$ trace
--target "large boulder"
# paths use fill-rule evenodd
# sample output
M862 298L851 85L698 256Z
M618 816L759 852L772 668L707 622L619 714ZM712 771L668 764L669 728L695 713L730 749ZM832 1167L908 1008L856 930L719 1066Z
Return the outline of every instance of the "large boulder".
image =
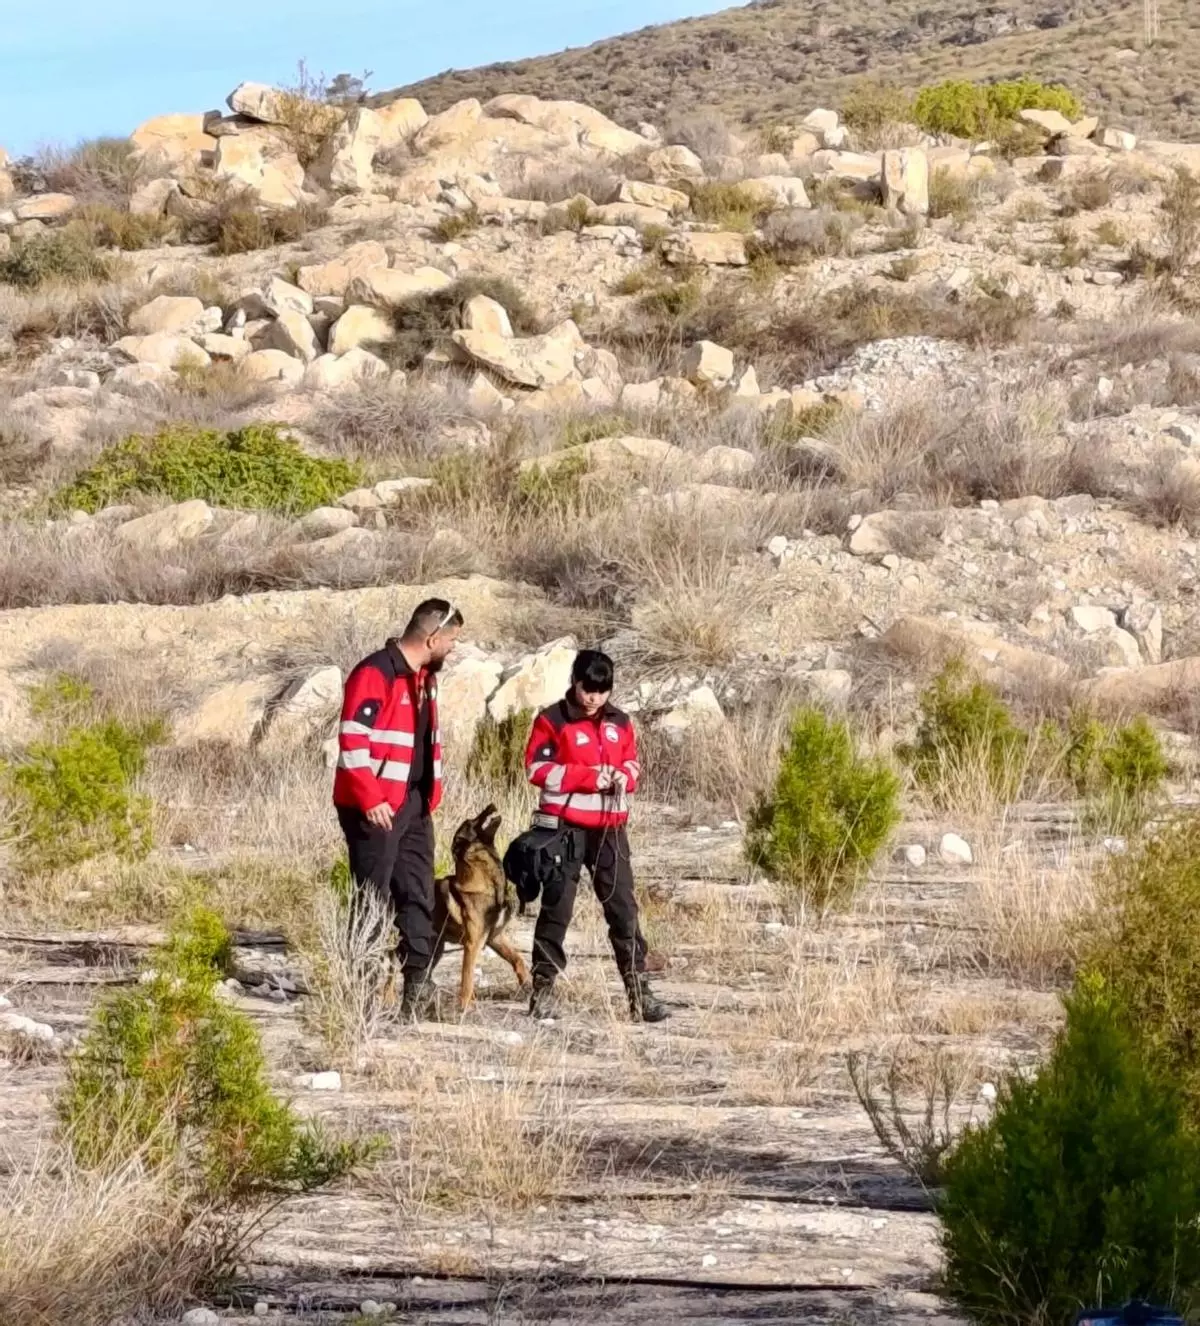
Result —
M259 348L279 350L308 364L314 361L321 353L321 347L316 333L308 317L298 310L284 307L256 343Z
M386 315L371 307L353 303L332 326L330 333L328 348L330 353L340 356L351 350L367 345L387 343L395 338L395 332L392 322Z
M215 517L212 508L204 501L196 499L166 507L123 523L116 529L116 537L128 544L144 550L160 552L169 552L200 537L212 527Z
M267 707L260 740L264 751L279 750L300 745L327 729L338 712L342 696L342 675L338 666L328 665L316 669L304 677L295 679L279 697Z
M254 82L243 82L228 95L227 104L234 114L267 124L280 124L285 120L287 96L282 90L265 84Z
M154 166L172 168L201 162L203 154L214 152L217 140L206 132L204 114L168 114L145 121L129 137L133 147L147 167Z
M254 350L240 362L239 369L242 376L249 381L268 382L281 382L289 386L299 385L305 372L304 363L287 352L272 348Z
M536 711L562 698L569 689L571 670L577 650L574 640L566 637L522 658L507 674L488 702L488 713L496 723L525 710Z
M419 101L413 98L400 98L383 107L377 108L375 112L380 128L379 151L386 152L407 143L428 123L429 118Z
M336 192L357 193L369 191L374 183L373 163L376 155L383 148L384 124L375 112L363 106L355 108L328 138L313 169L314 178L324 187Z
M882 166L880 153L856 153L844 151L822 150L812 156L812 167L814 175L819 178L830 178L846 183L861 183L874 181L879 178Z
M711 341L702 340L693 344L683 356L681 371L693 384L719 390L729 384L734 374L734 359L732 351Z
M745 235L735 232L709 232L689 231L670 235L663 246L664 257L669 264L687 266L696 265L745 266L748 262Z
M17 203L13 209L16 219L21 222L36 221L53 221L62 219L75 210L77 202L74 196L63 193L45 193L26 198Z
M298 286L312 296L344 296L352 281L374 268L388 268L389 254L379 241L363 241L349 246L336 258L324 263L300 267L296 279Z
M676 181L699 181L704 179L704 167L699 157L690 149L681 145L671 145L650 152L645 162L654 182L670 184Z
M688 733L698 729L711 731L723 727L727 721L715 692L708 686L701 686L692 691L678 704L656 721L655 727L670 740L680 740Z
M906 616L896 620L881 636L881 645L895 656L912 662L945 660L960 656L988 682L1000 685L1017 685L1041 688L1069 684L1070 666L1058 658L1005 641L988 625L964 619L953 620L924 616ZM1140 669L1139 674L1153 669Z
M392 306L398 305L410 299L438 292L453 284L453 278L435 267L421 266L410 272L386 267L368 267L352 280L346 291L346 298L353 303Z
M135 186L130 195L129 202L130 215L160 217L165 214L171 201L179 192L178 182L170 178L155 178Z
M486 115L493 118L510 118L543 130L585 149L622 156L640 152L649 146L648 141L637 133L620 127L597 110L582 103L571 101L546 101L526 94L506 94L491 99L483 109Z
M264 126L242 133L217 139L213 169L215 177L245 189L262 205L275 208L288 208L296 205L302 197L305 172L295 153L273 129Z
M469 299L464 306L462 316L462 328L510 338L514 335L509 316L503 305L487 296L480 294Z
M468 750L479 724L488 713L488 702L500 685L504 670L501 663L478 652L462 650L441 676L438 686L439 717L445 741Z
M1019 111L1019 119L1025 124L1039 131L1047 140L1063 135L1070 135L1072 128L1071 122L1059 111L1033 108L1027 108Z
M1120 668L1107 671L1086 685L1084 691L1086 699L1106 710L1125 713L1160 712L1178 705L1180 697L1194 696L1200 684L1200 657L1192 656L1148 666Z
M186 337L167 333L154 333L141 336L127 336L119 339L112 348L135 363L155 365L167 369L208 367L211 362L210 355Z
M171 726L174 743L185 747L211 743L246 749L263 722L271 684L269 678L258 677L225 683L204 697Z
M453 340L468 358L510 382L532 388L550 387L564 382L576 374L575 354L585 346L574 322L568 320L543 335L525 338L513 338L498 334L464 329L453 332Z
M929 163L925 152L917 147L884 151L882 159L881 184L883 204L909 216L926 215L929 210Z
M769 207L809 209L811 204L803 182L800 178L788 175L773 175L756 177L742 181L739 187Z
M171 296L163 295L157 297L133 312L128 319L128 326L131 333L141 336L147 336L159 333L182 333L196 327L204 316L205 306L200 299L190 296Z
M382 359L359 347L350 350L342 355L326 354L314 359L305 371L303 382L305 388L316 391L333 391L357 384L367 379L388 376L389 367Z
M427 155L441 148L449 147L470 137L477 131L482 115L482 105L477 99L470 98L455 103L444 111L429 118L416 135L413 145L420 154Z
M615 202L633 204L641 207L658 209L674 215L685 213L690 208L690 196L686 193L666 185L639 181L623 180L620 184Z

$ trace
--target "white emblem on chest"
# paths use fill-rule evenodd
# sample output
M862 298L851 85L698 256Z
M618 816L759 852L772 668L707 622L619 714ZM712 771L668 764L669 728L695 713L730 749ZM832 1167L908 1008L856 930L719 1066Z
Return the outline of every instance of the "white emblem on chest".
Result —
M615 726L610 724L605 727L605 735L607 740L612 743L617 743L619 739L619 733Z

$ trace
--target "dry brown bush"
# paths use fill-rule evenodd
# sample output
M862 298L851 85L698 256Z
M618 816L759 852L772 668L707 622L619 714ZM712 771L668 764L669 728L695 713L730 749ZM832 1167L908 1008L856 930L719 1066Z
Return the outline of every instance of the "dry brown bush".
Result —
M312 422L313 431L327 446L341 454L363 459L429 460L445 448L440 436L447 425L470 417L461 393L445 389L439 390L415 388L399 394L384 381L367 381L352 390L324 396L318 402Z
M148 1169L135 1158L106 1173L78 1170L67 1149L51 1148L36 1156L30 1165L14 1170L0 1185L0 1303L5 1321L17 1326L58 1326L68 1321L84 1326L108 1326L112 1321L154 1311L174 1315L218 1274L229 1268L228 1247L205 1236L206 1214L194 1208L194 1196L168 1172Z
M1139 517L1158 527L1181 526L1193 533L1200 529L1200 475L1192 465L1179 461L1173 452L1165 448L1141 471L1130 505Z
M45 147L34 157L31 167L50 191L72 194L79 203L108 205L127 211L129 198L137 181L139 166L130 140L121 138L100 138L80 143L73 148Z
M623 174L617 174L608 166L598 161L564 162L549 166L525 160L503 184L506 196L544 202L553 206L580 195L599 205L614 199Z
M106 344L126 334L126 316L146 297L117 282L73 288L50 287L34 292L20 292L10 287L0 286L0 336L8 336L14 341L18 358L31 359L45 352L51 339L64 336L80 338L92 337Z

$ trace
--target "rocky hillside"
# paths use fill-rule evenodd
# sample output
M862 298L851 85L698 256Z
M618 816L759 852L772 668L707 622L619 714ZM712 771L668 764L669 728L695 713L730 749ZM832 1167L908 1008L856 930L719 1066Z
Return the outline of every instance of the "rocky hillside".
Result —
M432 111L464 98L522 92L544 97L575 96L627 125L715 107L736 122L760 127L793 120L818 103L835 105L863 76L888 79L908 89L951 77L990 79L1033 75L1048 81L1065 81L1090 102L1130 128L1186 137L1198 137L1197 109L1190 75L1198 54L1196 25L1185 0L1163 0L1159 7L1160 37L1152 49L1145 49L1142 7L1113 0L1010 0L969 8L943 0L896 0L829 7L810 0L761 0L709 16L645 29L560 54L442 74L376 98L382 104L394 96L417 96Z
M683 132L655 112L631 129L584 102L512 92L440 106L402 97L377 108L246 83L217 112L162 116L120 141L0 165L0 1111L15 1236L0 1230L0 1289L34 1296L42 1322L112 1318L167 1299L156 1260L128 1247L146 1220L142 1171L99 1193L49 1146L66 1057L104 986L124 986L167 920L200 898L239 933L223 994L263 1033L271 1082L314 1114L388 1138L372 1174L283 1205L242 1285L219 1303L229 1322L410 1304L461 1321L645 1319L958 1322L936 1295L939 1239L926 1188L878 1145L846 1071L850 1061L946 1094L946 1128L991 1107L1003 1074L1046 1050L1102 863L1155 795L1195 796L1200 529L1200 146L1109 114L1012 107L989 142L889 123L870 136L807 102L773 135ZM329 884L342 847L329 803L331 745L344 673L433 591L462 607L465 643L442 677L449 791L437 824L442 863L458 820L494 801L510 833L531 809L517 766L525 711L561 695L576 642L603 644L618 660L618 701L637 716L644 773L632 835L649 939L667 958L668 1029L626 1023L597 910L581 897L561 1022L532 1026L508 970L486 959L479 1003L460 1025L398 1027L346 962ZM801 704L838 717L902 802L903 821L842 913L749 866L742 834ZM1027 767L989 783L990 762L930 786L906 758L929 680L961 662ZM1065 733L1097 763L1118 733L1139 794L1120 806L1034 756Z

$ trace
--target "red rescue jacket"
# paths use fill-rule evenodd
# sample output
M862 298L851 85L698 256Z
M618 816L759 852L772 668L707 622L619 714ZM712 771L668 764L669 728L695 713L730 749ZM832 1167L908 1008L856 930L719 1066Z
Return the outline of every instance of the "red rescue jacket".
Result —
M597 786L600 769L605 766L618 770L626 776L628 793L635 792L640 775L634 726L626 713L609 704L593 718L571 716L575 713L566 699L541 711L533 725L526 751L525 763L529 781L540 790L539 813L583 829L624 826L629 814L628 796L618 790L600 791Z
M395 812L408 797L417 721L417 702L423 688L427 700L432 769L427 771L426 784L430 789L430 811L437 809L442 793L442 755L438 717L436 676L425 669L413 674L395 641L389 641L385 648L363 659L346 679L339 732L339 753L332 792L335 805L367 811L386 801Z

